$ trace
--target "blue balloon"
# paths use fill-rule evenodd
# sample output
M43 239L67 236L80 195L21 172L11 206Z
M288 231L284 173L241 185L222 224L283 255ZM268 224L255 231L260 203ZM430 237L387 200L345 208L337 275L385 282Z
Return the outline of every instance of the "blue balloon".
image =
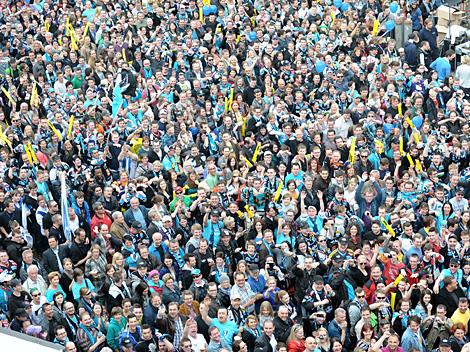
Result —
M343 3L341 6L341 10L344 12L346 12L350 9L350 5L347 3Z
M217 14L217 6L215 5L210 5L210 9L211 13L216 14Z
M250 32L248 36L248 40L252 42L256 40L257 38L257 33L253 31L251 32Z
M395 27L395 23L394 20L390 20L385 23L385 28L387 32L388 32L392 31Z
M389 8L391 13L396 14L398 12L399 8L398 3L394 1L394 2L391 3Z
M340 7L341 9L342 1L343 0L334 0L333 4L334 4L335 7L339 9Z
M414 125L418 130L422 127L423 123L423 118L417 115L418 116L413 117L412 120L412 121Z
M203 6L203 10L202 8L203 12L202 10L204 16L209 16L211 12L211 10L209 6Z

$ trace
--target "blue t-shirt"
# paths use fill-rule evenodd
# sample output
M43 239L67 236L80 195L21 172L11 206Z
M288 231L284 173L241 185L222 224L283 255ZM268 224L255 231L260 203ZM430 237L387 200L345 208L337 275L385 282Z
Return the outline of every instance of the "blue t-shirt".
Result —
M239 333L239 330L235 322L231 321L227 321L226 323L221 323L217 318L213 318L212 321L211 326L215 326L219 329L221 336L221 340L227 345L231 347L232 345L233 337Z

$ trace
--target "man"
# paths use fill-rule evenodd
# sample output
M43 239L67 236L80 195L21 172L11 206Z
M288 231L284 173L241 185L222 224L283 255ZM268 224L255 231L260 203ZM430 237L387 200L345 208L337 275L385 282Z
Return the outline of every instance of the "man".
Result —
M452 61L455 57L455 52L452 50L447 50L445 53L445 57L438 57L435 61L431 63L430 68L437 71L439 80L443 83L447 77L450 76L451 72L451 63Z
M367 305L367 303L365 299L365 293L363 289L364 288L358 287L355 289L355 297L353 301L349 304L348 310L350 321L350 325L353 330L357 323L361 318L361 308Z
M390 333L386 333L382 336L387 337L385 336L390 335L387 340L387 346L380 349L380 352L405 352L402 347L399 346L400 342L400 340L399 336L395 333L391 334ZM381 344L384 341L380 341L380 338L379 340ZM373 349L375 352L375 345Z
M466 328L468 327L468 323L470 319L470 310L468 306L468 299L465 297L461 297L459 300L458 306L458 310L455 311L451 317L451 319L454 324L457 323L462 323Z
M203 335L199 333L198 334L198 329L197 322L191 318L186 321L186 322L184 331L183 336L187 338L188 338L192 345L193 351L195 352L199 352L203 349L206 349L207 345L207 343Z
M21 279L23 283L28 277L27 269L28 271L29 266L34 265L37 267L38 271L38 275L39 275L43 278L47 277L47 271L45 271L42 265L38 260L34 259L33 252L31 249L25 249L22 253L22 261L20 269L20 279Z
M275 328L272 320L269 319L264 322L263 327L263 333L256 339L255 344L255 352L272 352L276 351L277 341L274 334Z
M66 324L61 317L54 317L52 305L46 302L42 307L42 319L40 325L44 331L48 332L48 337L49 341L53 341L55 337L55 328L60 325L65 326Z
M241 306L248 314L252 314L255 309L255 303L257 300L262 298L262 294L255 294L248 283L246 281L246 274L242 272L236 272L234 276L235 284L231 289L230 294L232 300L235 295L241 297Z
M158 347L158 341L153 334L150 325L144 324L141 328L142 335L142 339L135 347L135 352L145 352L154 350L158 350L157 345ZM173 346L169 340L166 337L160 340L164 343L168 351L173 351Z
M64 351L67 352L77 352L77 348L74 342L68 342L65 344L65 348Z
M287 340L290 334L293 323L292 319L289 316L289 311L287 306L283 305L278 308L277 316L273 319L274 329L275 327L274 334L277 342L287 343Z
M68 340L66 329L62 326L60 325L56 327L55 332L55 338L53 342L60 345L65 347L66 343L69 342L69 338Z
M295 285L295 294L298 301L300 302L303 300L305 293L310 291L313 286L315 277L319 275L320 271L319 267L320 263L316 262L315 264L313 257L307 256L304 261L304 265L298 265L292 269L292 273L294 274L295 278L294 287Z
M427 351L426 350L424 339L420 330L420 323L421 321L419 317L415 316L410 316L408 322L408 327L405 331L402 337L401 342L402 347L405 351L409 351L413 348L421 352Z
M59 271L57 272L63 273L64 270L62 265L63 259L69 257L69 249L67 245L59 245L58 239L52 236L48 238L49 248L43 254L43 266L47 273L54 271Z
M128 315L127 320L127 327L120 333L119 340L121 341L121 345L124 340L129 340L132 347L134 348L137 344L139 342L142 340L142 333L141 328L138 324L138 320L136 316L132 313Z
M112 236L113 245L114 244L120 247L122 243L122 239L125 234L129 233L129 227L125 221L122 212L118 211L116 211L112 213L113 222L110 228L110 232Z
M346 311L342 308L337 308L335 311L335 317L329 324L327 329L329 334L330 338L339 338L345 348L350 348L352 347L351 343L349 330L347 320Z
M460 298L465 296L462 290L459 286L457 280L450 276L444 278L443 283L444 281L444 287L440 289L435 301L436 304L441 304L447 306L447 311L446 316L450 318L453 314L458 308Z
M231 348L233 340L233 337L239 333L239 329L235 323L235 322L228 320L228 313L227 308L223 307L219 308L217 312L217 318L213 318L213 319L208 316L208 308L205 304L201 304L200 308L201 316L208 325L217 327L222 337L223 344Z
M93 321L89 313L85 311L80 314L80 327L77 332L77 337L76 342L79 347L82 351L88 351L92 352L101 348L107 337L104 335L94 326Z
M223 340L221 339L221 335L219 329L215 326L211 326L209 329L209 333L210 339L208 347L207 352L218 352L223 348L227 346Z
M91 218L91 222L90 226L92 231L92 236L94 239L97 235L99 230L103 224L108 226L109 229L112 225L112 221L108 214L107 214L103 204L101 202L97 202L93 204L94 215L92 219Z
M68 338L71 341L75 341L78 328L79 328L80 320L79 322L79 317L76 312L74 304L70 302L65 302L64 305L64 326L67 332Z
M124 214L124 219L129 227L133 222L137 221L141 224L144 231L146 231L147 227L148 216L148 210L145 206L141 205L139 200L137 197L133 197L130 201L130 207Z
M162 306L162 302L161 297L158 293L155 292L151 295L149 304L145 307L144 312L144 323L149 325L152 329L153 330L155 330L155 322L160 309L164 310L164 306Z
M24 282L23 285L23 289L28 292L32 289L37 289L44 296L47 290L47 285L43 277L38 274L39 268L35 265L30 265L27 269L27 278Z
M84 229L80 228L75 231L74 238L69 250L71 260L75 268L79 268L84 269L85 263L91 256L90 249L91 245L89 240Z
M158 314L156 321L156 328L160 331L166 331L169 335L173 336L173 346L179 346L183 335L184 326L185 322L185 318L179 314L179 308L178 303L174 302L170 302L168 305L168 314Z
M422 329L423 333L426 337L426 344L429 351L436 347L438 342L444 340L448 339L451 333L451 329L453 324L452 320L446 316L447 306L440 304L436 308L436 312L435 316L428 316L422 323Z

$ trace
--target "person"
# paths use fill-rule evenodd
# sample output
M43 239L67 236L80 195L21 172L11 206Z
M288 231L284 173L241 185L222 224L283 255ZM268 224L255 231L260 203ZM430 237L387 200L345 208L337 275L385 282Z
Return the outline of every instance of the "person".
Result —
M304 331L302 326L298 324L297 324L292 327L292 328L289 336L287 340L287 343L288 351L298 352L302 352L305 351Z
M155 348L164 351L190 347L204 349L210 344L209 327L196 303L208 306L207 317L220 320L219 333L224 345L214 344L218 350L244 348L236 336L240 335L251 352L267 320L274 320L275 350L284 351L293 324L303 324L305 348L326 350L398 349L413 314L422 318L422 335L429 350L437 349L441 340L451 338L449 321L469 322L462 298L469 298L469 259L470 103L467 55L460 55L441 43L432 14L442 17L432 1L401 3L395 1L255 2L178 0L174 2L29 2L26 8L10 1L3 4L0 34L0 323L23 333L42 336L35 325L43 323L51 340L60 316L71 343L79 311L88 311L101 334L112 337L99 347L132 350ZM136 315L143 339L134 346L127 338L115 341L120 322L106 323L114 307L122 307L122 318ZM409 19L413 32L402 37L398 26ZM52 315L43 320L42 304L52 303ZM187 319L193 321L187 336L183 336ZM84 273L73 280L74 269ZM369 323L378 335L372 337Z
M417 349L419 351L426 351L425 341L420 330L420 325L421 321L419 317L415 316L411 316L408 320L408 327L403 334L401 341L401 345L405 351L409 350L413 348Z
M274 335L274 330L275 328L273 322L270 320L266 320L263 326L263 333L256 339L255 346L255 351L274 352L278 343Z
M105 341L107 337L101 333L97 328L93 326L91 317L88 312L85 311L80 314L80 321L79 328L77 331L77 344L81 351L92 351L99 350Z

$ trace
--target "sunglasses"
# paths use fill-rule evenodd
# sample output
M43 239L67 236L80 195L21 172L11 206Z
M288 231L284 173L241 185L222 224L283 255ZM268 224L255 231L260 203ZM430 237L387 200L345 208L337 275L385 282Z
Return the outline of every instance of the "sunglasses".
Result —
M384 297L376 297L377 300L383 300L386 298Z
M42 294L38 293L36 294L32 294L32 297L38 297Z
M364 295L358 295L357 298L363 298L366 296Z
M458 268L460 266L456 264L451 264L450 267L454 268Z

